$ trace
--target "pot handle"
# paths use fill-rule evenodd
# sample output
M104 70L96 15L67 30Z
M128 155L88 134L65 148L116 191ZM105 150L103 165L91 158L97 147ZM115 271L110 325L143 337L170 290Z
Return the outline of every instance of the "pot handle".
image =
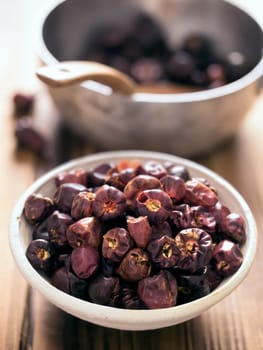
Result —
M36 72L37 77L48 86L57 88L64 87L83 82L86 80L93 80L111 87L113 91L121 93L125 95L130 95L134 93L146 93L169 94L200 91L200 88L179 84L145 84L139 85L127 75L118 70L106 65L100 63L89 61L65 61L54 64L40 67Z
M58 88L59 87L64 87L83 82L86 80L93 80L111 87L113 91L117 91L127 95L134 93L136 91L137 87L136 83L129 77L116 69L100 63L88 61L64 61L56 64L40 67L36 72L37 77L43 82L49 86Z

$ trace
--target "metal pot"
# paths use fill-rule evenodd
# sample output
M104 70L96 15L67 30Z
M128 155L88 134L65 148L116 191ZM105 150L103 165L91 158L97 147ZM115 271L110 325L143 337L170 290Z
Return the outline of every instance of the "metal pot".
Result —
M202 33L211 37L220 55L225 57L232 52L241 52L252 68L241 78L233 82L217 88L195 92L179 93L154 93L140 92L127 96L113 92L109 87L90 80L83 83L61 88L48 88L64 119L75 131L83 135L100 149L121 149L136 148L168 152L183 156L195 156L212 150L226 139L236 133L257 95L259 90L259 81L263 71L262 45L262 29L258 22L243 10L224 0L137 0L66 0L58 3L46 12L39 23L37 46L39 56L44 64L51 64L58 61L85 59L81 56L89 32L95 24L110 18L124 19L142 10L150 14L161 24L171 45L179 45L188 33Z

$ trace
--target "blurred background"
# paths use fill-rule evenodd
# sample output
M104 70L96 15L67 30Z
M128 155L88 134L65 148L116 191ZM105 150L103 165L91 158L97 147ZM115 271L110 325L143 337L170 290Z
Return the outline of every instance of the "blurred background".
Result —
M61 2L57 0L46 0L45 2L38 0L26 0L22 1L16 0L12 0L7 2L3 1L0 2L0 36L3 50L0 59L0 80L4 82L5 86L0 97L4 99L10 96L10 105L3 107L11 109L11 97L17 92L22 91L31 93L35 93L39 88L43 89L44 87L35 76L35 71L38 64L35 44L36 40L37 25L41 16L49 6ZM244 1L246 0L231 0L230 2L237 4L250 12L259 22L263 22L263 18L262 14L263 6L262 2L258 0ZM142 148L139 143L137 147ZM113 115L117 116L114 110ZM3 112L2 115L8 115ZM171 151L168 147L167 151ZM152 0L153 4L156 1ZM109 114L109 119L112 117ZM193 129L197 126L193 126ZM125 146L120 148L126 148Z
M8 0L10 1L0 0L0 40L2 48L0 59L0 81L6 81L6 78L10 77L10 86L5 86L1 95L9 93L13 87L14 79L11 77L15 77L17 88L31 89L35 89L36 80L31 78L34 77L34 68L36 65L36 57L33 44L35 31L35 24L40 13L51 4L59 2L56 0ZM263 23L263 2L260 0L231 0L230 2L240 5L245 9L247 9L255 16L257 20Z

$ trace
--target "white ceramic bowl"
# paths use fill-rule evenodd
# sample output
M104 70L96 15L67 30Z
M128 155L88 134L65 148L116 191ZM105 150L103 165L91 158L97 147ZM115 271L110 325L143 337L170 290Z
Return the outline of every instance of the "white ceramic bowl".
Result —
M255 256L257 239L257 231L253 216L247 204L240 194L227 182L221 177L210 170L194 162L167 154L141 151L119 151L115 152L100 153L71 161L54 169L36 180L21 197L12 212L9 237L11 249L18 268L28 283L52 303L72 315L95 324L112 328L127 330L140 330L155 329L178 324L187 320L194 318L220 301L229 294L241 283L248 273ZM90 169L103 162L116 162L124 158L137 159L144 161L151 160L162 161L171 161L185 166L189 169L191 176L206 177L218 191L219 197L231 210L241 214L245 219L247 239L242 249L244 256L244 260L238 271L232 276L226 279L210 294L192 302L164 309L148 310L127 310L90 303L71 296L55 288L34 269L24 255L31 236L31 231L22 214L24 204L27 197L34 192L40 192L51 196L54 190L54 176L62 171L78 167Z
M187 157L208 152L236 133L258 93L259 79L263 72L262 41L262 29L255 19L245 11L227 1L219 0L171 0L167 1L161 0L150 1L145 0L72 0L59 0L52 4L52 8L45 11L36 28L37 53L42 61L46 65L65 60L85 60L85 45L96 24L112 20L120 22L143 10L152 16L163 28L171 47L179 47L187 35L194 33L201 33L212 39L220 57L226 57L233 52L240 52L245 58L251 68L243 77L233 82L217 88L203 91L179 93L135 93L130 96L124 96L113 92L108 86L89 81L69 87L49 89L64 121L74 130L86 138L100 150L113 150L138 148L148 150L174 153L180 156Z

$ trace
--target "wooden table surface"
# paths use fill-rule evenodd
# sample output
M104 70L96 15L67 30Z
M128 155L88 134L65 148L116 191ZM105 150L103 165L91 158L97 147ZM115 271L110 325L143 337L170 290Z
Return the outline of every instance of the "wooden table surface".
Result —
M1 195L0 200L0 283L1 287L0 308L0 350L32 349L37 350L83 349L110 350L126 349L199 350L263 350L263 285L262 281L263 261L263 243L261 237L263 229L263 117L263 94L259 95L242 126L234 139L226 143L211 154L194 159L214 170L224 177L241 192L253 211L258 226L259 238L258 249L255 262L247 278L233 293L217 305L197 318L176 326L152 331L119 331L96 326L77 319L56 308L30 288L16 268L8 246L8 229L10 213L16 201L25 189L42 173L67 159L96 151L83 142L76 143L76 138L59 123L56 127L56 141L50 145L48 160L41 160L30 152L17 149L14 134L15 121L12 114L12 96L16 91L32 92L36 94L37 100L34 116L43 132L47 131L43 119L54 115L44 89L36 80L34 73L36 59L28 39L32 31L29 19L41 2L35 0L0 2L0 33L2 52L0 58L0 79L1 83L0 106L0 170ZM71 142L65 142L65 137L71 137Z

